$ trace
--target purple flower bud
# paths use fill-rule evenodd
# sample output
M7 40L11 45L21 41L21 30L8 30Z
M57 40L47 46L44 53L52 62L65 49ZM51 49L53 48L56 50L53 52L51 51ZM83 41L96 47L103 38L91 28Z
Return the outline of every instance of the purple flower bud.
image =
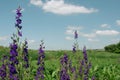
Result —
M28 52L28 45L26 44L28 44L26 40L25 40L24 44L23 48L24 46L23 51L24 62L25 61L24 67L27 68L29 67L29 63Z
M74 54L76 52L76 48L77 47L73 46L73 50L72 50Z
M66 53L64 56L64 61L67 65L68 61L68 57Z
M18 29L18 35L22 37L22 31L21 33Z
M24 61L28 62L28 57L26 55L24 58Z
M19 12L17 12L18 17L21 17L23 15Z
M9 64L10 73L12 74L16 74L17 72L15 66L13 64Z
M29 44L28 43L25 39L25 45Z
M21 24L22 22L22 20L20 19L18 19L16 20L17 24Z
M44 51L41 47L39 50L39 53L44 53Z
M15 24L15 28L16 26L20 31L22 28L23 27L18 24Z
M60 73L60 80L70 80L70 77L68 73L67 72L68 68L72 66L71 65L67 66L68 64L68 57L66 53L60 60L60 61L62 65Z
M22 15L20 11L22 10L20 7L20 5L17 10L16 8L16 12L19 18L20 17L22 16Z
M62 65L69 63L68 62L68 57L66 53L62 59L61 57L61 61L60 61Z
M85 63L89 62L88 61L87 52L86 50L86 47L83 48L83 52Z
M10 55L13 56L17 56L18 54L17 49L17 45L15 44L10 44L11 49L10 50Z
M78 37L77 29L74 33L74 38L77 39Z

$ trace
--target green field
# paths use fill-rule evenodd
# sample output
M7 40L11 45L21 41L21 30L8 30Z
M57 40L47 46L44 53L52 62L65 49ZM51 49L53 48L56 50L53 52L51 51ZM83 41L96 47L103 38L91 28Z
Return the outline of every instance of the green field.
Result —
M95 76L96 79L94 80L120 80L120 54L110 53L100 50L87 50L88 58L89 60L92 64L92 66L90 70L89 77L90 79L93 76ZM72 60L73 64L73 65L78 66L79 64L79 60L81 60L83 56L83 55L82 51L78 51L77 53L73 54L72 51L66 51L68 50L61 51L61 50L59 51L45 51L45 80L59 80L59 73L58 75L60 68L60 59L64 54L64 53L68 54L69 60ZM29 78L29 80L33 80L34 76L36 72L37 67L36 65L37 61L37 57L38 51L36 50L29 50L30 69L29 69L31 73L28 74ZM9 49L7 48L0 48L0 58L2 55L9 54ZM80 80L82 79L77 79ZM30 75L29 77L30 74L31 76Z

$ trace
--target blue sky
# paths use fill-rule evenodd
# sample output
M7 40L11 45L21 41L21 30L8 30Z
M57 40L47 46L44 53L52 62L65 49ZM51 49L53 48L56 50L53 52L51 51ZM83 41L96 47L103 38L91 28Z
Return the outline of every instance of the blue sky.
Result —
M22 25L23 27L22 31L23 35L22 40L27 39L29 43L29 48L35 49L39 49L40 40L43 39L45 43L46 49L58 50L59 49L72 49L72 46L74 42L73 36L74 31L77 30L79 34L79 36L78 40L80 49L82 49L85 44L89 49L96 49L96 48L100 49L104 48L105 45L108 45L113 43L117 43L120 39L120 9L119 11L120 5L119 6L120 0L2 0L0 3L0 45L7 46L9 46L9 43L11 43L10 37L14 31L14 34L16 31L14 26L15 22L15 9L20 5L23 9L22 13L23 15L22 19L23 21Z

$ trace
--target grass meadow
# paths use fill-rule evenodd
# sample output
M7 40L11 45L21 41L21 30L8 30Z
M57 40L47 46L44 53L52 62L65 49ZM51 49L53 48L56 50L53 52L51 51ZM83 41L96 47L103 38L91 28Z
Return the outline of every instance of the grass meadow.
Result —
M95 80L120 80L120 54L111 53L103 51L104 50L87 50L88 58L92 65L92 67L90 69L89 75L90 77L94 75L95 76ZM63 50L60 50L56 51L45 51L45 80L59 80L59 76L58 75L61 64L60 66L60 59L64 54L65 53L67 54L69 59L72 60L73 65L78 66L79 64L79 59L82 59L83 56L82 51L79 51L75 53L72 53L72 51ZM38 51L36 50L29 50L29 56L30 66L31 67L30 70L31 73L29 74L34 76L30 76L28 74L30 80L34 80L33 79L36 72L37 66L36 67L37 61L38 54L37 56ZM4 53L5 56L5 54L9 54L9 48L7 48L1 47L0 50L0 59ZM79 79L77 80L81 80L83 79Z

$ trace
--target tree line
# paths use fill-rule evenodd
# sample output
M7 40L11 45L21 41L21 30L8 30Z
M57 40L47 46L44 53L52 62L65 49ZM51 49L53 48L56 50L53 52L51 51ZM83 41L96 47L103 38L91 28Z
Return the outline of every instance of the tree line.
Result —
M111 44L104 47L105 51L115 53L120 53L120 42L119 42L115 44Z

